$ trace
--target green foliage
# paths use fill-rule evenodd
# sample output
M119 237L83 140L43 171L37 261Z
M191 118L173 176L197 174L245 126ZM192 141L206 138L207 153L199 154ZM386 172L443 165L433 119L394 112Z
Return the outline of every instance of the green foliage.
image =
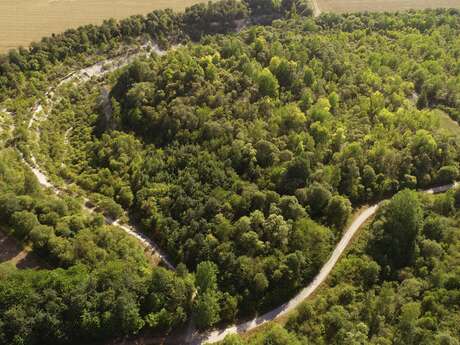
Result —
M279 89L279 84L277 80L270 71L270 70L266 68L261 71L257 77L257 82L259 90L261 97L265 97L266 96L274 98L277 97Z
M0 289L0 344L41 344L45 343L64 344L79 341L87 342L103 338L138 333L146 324L153 329L168 330L185 322L191 309L191 301L194 288L192 278L186 274L180 277L173 273L160 268L151 269L138 242L118 228L105 226L94 216L83 214L79 202L68 197L61 199L49 195L38 189L33 189L33 194L22 194L29 190L24 186L28 184L27 179L20 178L27 169L11 154L3 165L8 174L0 177L0 186L6 181L16 181L0 191L2 219L1 226L10 226L13 235L32 244L33 251L48 261L49 266L62 267L49 270L1 270ZM0 155L8 155L8 151L1 150Z
M233 0L221 0L223 1L212 2L205 4L196 4L185 10L183 17L184 29L189 36L193 39L198 39L205 34L227 33L235 30L237 26L237 21L247 19L249 12L244 2Z
M194 313L196 325L199 329L205 329L217 323L220 319L219 315L220 311L218 296L215 292L206 292L195 299Z
M284 329L277 325L274 325L262 338L259 342L260 344L273 345L300 345L301 343L294 334L291 334Z
M221 297L221 293L218 291L217 280L217 275L218 271L217 266L213 263L208 261L206 262L202 262L197 266L196 273L196 284L198 295L194 304L194 319L198 328L205 329L217 323L220 319L221 307L219 301ZM232 298L229 294L227 298ZM231 316L228 317L231 321Z
M257 335L251 339L245 344L252 345L300 345L304 343L294 334L287 331L287 330L276 324L270 324L267 329L263 334ZM225 345L235 345L244 344L241 340L236 337L231 337L227 336L225 340L220 344Z
M324 215L326 209L331 202L331 195L330 191L320 184L314 183L307 189L306 194L306 198L305 203L309 206L310 212L313 216L319 216Z
M146 305L148 313L146 317L146 322L150 328L170 331L174 328L186 322L191 305L192 296L194 287L190 277L186 274L180 277L174 273L161 268L154 270L147 287L148 291L146 301Z
M451 166L444 166L439 169L437 179L439 183L444 184L453 183L458 178L459 174L459 170L457 166Z
M383 267L388 267L390 273L413 263L414 262L416 246L416 239L420 232L422 227L423 215L419 199L416 193L408 190L404 190L393 197L385 207L380 219L374 225L375 238L372 245L374 254L378 263Z
M215 290L217 287L217 267L214 263L210 262L202 262L197 266L196 275L196 285L199 292L202 293L212 290Z
M53 343L57 344L125 334L135 334L145 325L144 316L149 321L151 315L163 314L165 318L177 321L180 316L177 311L182 310L181 324L185 319L185 309L164 309L160 304L140 307L140 299L144 298L146 273L141 273L136 265L120 261L111 261L103 265L95 267L90 271L88 267L81 265L74 266L66 270L40 271L14 271L0 281L0 295L2 296L0 338L3 343L17 343L30 344ZM165 291L157 288L159 279L156 269L152 275L151 295L159 301L173 295L173 291ZM185 308L188 299L184 299L180 304ZM180 279L172 278L180 284ZM174 302L169 302L169 307Z
M349 201L345 198L341 196L335 196L330 199L325 211L326 215L327 222L332 226L339 228L343 227L346 223L351 213L351 205Z
M182 266L177 275L160 269L151 271L140 247L117 228L103 226L103 218L84 214L71 197L61 202L39 191L38 184L11 149L0 152L0 218L20 237L29 239L35 251L62 269L37 273L0 271L8 285L1 292L0 340L12 343L87 341L114 335L134 334L146 327L167 332L179 325L193 312L199 327L204 328L283 303L315 275L326 260L355 206L390 196L405 188L414 189L438 183L451 183L458 175L459 146L449 134L439 129L438 113L428 107L441 107L454 118L458 112L458 52L459 12L453 10L341 15L325 14L316 19L298 18L309 11L304 1L227 1L194 6L180 15L167 10L73 30L35 44L32 49L14 51L0 60L0 98L22 96L11 102L16 111L15 128L7 145L16 145L26 154L31 149L46 162L41 166L66 182L73 181L96 197L98 206L111 218L118 218L125 208L176 262L197 273L189 275ZM391 339L400 344L437 344L458 338L457 294L459 278L456 266L457 238L452 228L460 198L458 190L425 204L411 192L403 191L385 206L373 224L371 239L350 257L342 261L332 282L337 288L302 308L286 330L274 327L258 343L385 344ZM27 147L30 107L49 87L50 82L97 54L115 54L122 43L138 41L145 34L163 46L193 39L201 43L185 45L163 56L152 54L101 80L58 88L48 119L40 123L40 147ZM100 112L100 88L107 80L112 88L109 97L114 110L111 118ZM265 23L284 16L292 18L263 27L255 26L233 35L206 36L238 29L249 20ZM62 275L80 279L68 291L49 283L40 285L40 280L59 280ZM192 303L195 281L198 293ZM9 298L10 290L20 297Z
M188 8L182 13L176 13L169 9L152 11L145 16L137 15L118 21L112 19L106 20L101 26L89 25L70 30L63 33L44 38L39 42L33 42L30 49L14 49L0 58L0 101L5 100L8 96L29 95L36 92L35 87L40 83L36 80L33 88L28 88L28 83L24 82L25 77L36 78L38 72L47 72L57 62L74 63L77 67L79 58L91 58L93 54L106 53L110 55L117 47L123 44L130 44L141 38L149 37L161 45L167 47L174 43L180 43L187 40L198 40L206 35L230 33L234 31L253 18L259 22L269 23L276 19L292 14L308 16L313 14L305 1L286 1L258 0L252 1L221 0L204 4L196 4ZM47 80L53 80L53 75Z
M20 211L12 213L10 223L14 230L16 235L20 238L26 238L35 226L38 225L38 220L35 214L28 211Z
M283 329L278 326L266 329L252 335L243 342L251 345L300 343L305 344L337 344L341 345L356 344L399 344L403 345L424 344L457 344L460 336L457 325L459 321L459 306L456 300L459 293L458 274L460 239L458 235L459 219L459 208L455 209L449 218L440 215L432 206L445 195L431 196L419 195L409 191L402 191L389 202L383 205L381 211L353 245L349 253L338 262L327 285L297 309L291 316ZM404 267L396 268L392 276L384 275L385 266L381 267L376 260L380 260L380 253L375 256L371 245L374 241L374 237L380 238L381 227L385 226L386 231L393 231L390 236L397 237L395 231L404 232L418 227L418 222L422 222L423 229L415 239L415 252L410 254L414 259ZM222 344L239 344L240 339L236 337L226 339ZM392 243L382 250L389 253L400 247ZM390 224L398 229L390 229Z
M413 19L431 18L435 13L367 15L355 23L350 16L320 17L315 21L296 18L292 2L271 3L280 16L286 5L293 20L275 22L274 26L252 27L234 35L207 36L198 44L190 44L167 54L138 60L107 79L112 87L110 94L117 115L103 127L98 124L108 122L98 103L99 84L88 83L78 89L71 87L59 91L63 98L80 100L65 103L51 113L46 131L52 139L54 133L72 127L65 174L61 172L61 159L54 152L51 139L40 146L57 161L47 164L58 175L72 179L85 189L98 194L117 212L121 209L109 199L130 210L130 214L177 263L182 262L193 272L204 262L213 262L219 273L212 296L205 296L219 305L211 311L201 310L213 324L217 318L229 320L283 302L310 279L327 259L334 241L338 241L354 207L390 196L405 188L418 188L454 178L458 164L458 146L447 133L438 129L437 112L416 109L413 95L417 88L413 66L429 59L419 47L424 39L435 40L437 33L448 29L447 43L439 46L443 56L450 56L456 29L433 24L430 31L417 31ZM187 12L190 20L202 23L202 15L220 17L222 8L199 5ZM369 285L373 283L376 275L388 273L388 267L363 267ZM433 207L444 215L452 214L453 198L436 201ZM457 15L442 11L438 14L455 23ZM403 27L414 29L411 46ZM228 2L229 10L239 14L239 5ZM63 109L82 116L63 116ZM262 9L257 2L248 2L249 7ZM388 21L400 23L384 29ZM426 242L426 251L437 251ZM150 323L157 324L158 315Z

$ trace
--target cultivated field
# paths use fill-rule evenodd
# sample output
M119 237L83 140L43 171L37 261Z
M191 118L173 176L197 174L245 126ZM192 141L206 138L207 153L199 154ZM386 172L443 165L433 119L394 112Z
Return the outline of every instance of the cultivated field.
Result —
M26 47L32 41L36 41L53 33L58 33L70 28L91 23L97 24L108 18L123 18L133 14L144 14L156 9L172 8L176 10L181 10L197 2L207 2L207 0L0 0L0 53L21 45ZM413 8L460 7L460 0L315 0L321 12L349 12L370 10L375 11L387 11L404 10Z
M460 0L316 0L321 11L322 12L334 12L338 13L364 11L399 11L411 9L440 8L460 8Z
M4 52L9 49L20 45L27 46L32 41L36 41L53 33L59 33L69 28L91 23L97 24L108 18L123 18L133 14L145 14L155 9L172 8L176 10L181 10L197 2L202 2L206 0L0 0L0 52Z

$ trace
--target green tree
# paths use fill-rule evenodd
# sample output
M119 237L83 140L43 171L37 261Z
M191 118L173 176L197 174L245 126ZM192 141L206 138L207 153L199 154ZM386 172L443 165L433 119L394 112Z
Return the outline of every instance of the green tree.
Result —
M32 241L34 249L42 250L47 248L48 244L50 240L54 235L54 230L52 227L44 225L39 225L34 227L30 233L30 240Z
M271 142L264 140L260 140L255 146L255 147L257 151L256 155L257 161L260 166L265 168L271 166L275 162L276 158L276 148Z
M276 98L278 96L279 86L278 80L276 78L270 71L269 69L265 68L259 74L257 80L260 95L263 97L267 96L272 98Z
M286 88L291 86L295 80L296 70L296 63L287 60L276 56L271 59L269 68L271 72L275 75L279 83L279 85Z
M437 174L437 177L438 183L445 184L452 183L458 178L459 174L459 169L455 166L450 165L452 166L444 166L440 168Z
M36 215L28 211L19 211L12 214L11 220L11 224L13 228L16 235L21 238L26 238L29 234L39 223Z
M352 209L350 201L346 198L340 195L336 195L331 198L326 208L325 213L326 219L328 223L338 229L341 229L346 223L351 214Z
M140 314L139 305L136 301L136 297L133 293L123 292L117 299L115 306L115 313L114 317L116 318L120 325L122 334L135 334L144 326L144 321Z
M399 323L400 338L404 343L409 345L417 343L416 339L416 330L417 328L416 323L421 314L421 307L420 303L416 302L412 302L406 304L401 307L401 313Z
M126 208L130 208L132 205L134 198L134 196L130 188L128 187L122 187L119 192L118 195L118 201L122 206Z
M305 126L307 119L306 115L302 112L298 106L294 104L289 104L276 110L275 114L272 120L278 128L280 133L289 133L290 131L294 131L298 132Z
M255 341L256 344L271 345L301 345L301 342L297 338L295 334L289 332L285 329L278 325L274 324L271 328Z
M312 86L315 79L315 75L313 69L307 66L307 67L304 68L304 74L303 78L304 82L307 87L311 87Z
M220 319L220 312L219 297L214 291L208 291L203 294L197 297L194 308L195 322L198 328L205 329L217 323Z
M423 215L420 201L416 192L408 190L403 190L397 194L389 201L380 217L378 222L374 223L375 239L373 243L374 251L377 262L384 268L387 264L393 272L412 263L415 258L415 253L416 239L423 225Z
M307 190L307 203L310 209L310 213L313 217L317 217L322 215L326 212L327 208L332 196L329 190L322 185L318 183L313 183Z
M245 343L238 335L234 334L230 334L229 336L228 334L222 342L222 345L244 345Z
M209 291L215 290L217 287L217 275L218 271L217 266L212 262L206 261L201 263L197 266L196 275L196 285L199 292L203 293Z

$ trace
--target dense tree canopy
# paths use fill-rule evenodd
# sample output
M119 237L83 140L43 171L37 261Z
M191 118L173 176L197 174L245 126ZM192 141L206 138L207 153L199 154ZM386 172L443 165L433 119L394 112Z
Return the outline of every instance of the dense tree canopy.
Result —
M282 303L314 275L328 256L334 242L338 240L354 206L389 196L404 188L424 187L456 178L459 154L457 141L439 127L439 113L426 108L418 109L414 95L419 92L411 70L414 64L430 60L420 47L422 41L433 41L444 29L449 32L444 43L437 45L446 67L442 73L450 73L447 64L454 55L450 47L458 26L444 27L440 22L425 30L418 29L412 20L441 16L450 21L459 21L457 12L431 12L398 13L391 16L402 24L376 29L374 22L350 30L347 25L353 17L322 16L313 23L311 19L280 21L269 27L251 27L235 35L207 36L201 42L176 49L163 56L145 58L135 62L109 80L112 112L109 118L100 108L100 84L61 89L61 97L79 102L60 101L54 107L41 137L41 156L47 163L47 169L65 178L71 178L86 190L130 208L131 213L178 264L183 261L192 272L203 262L214 262L218 270L216 290L200 295L194 311L204 319L203 326ZM388 273L411 261L411 243L379 261ZM55 138L70 129L70 152L55 150ZM375 21L386 21L389 15L368 15ZM407 236L413 239L419 228ZM408 37L413 37L413 44L407 44ZM373 30L362 30L367 25Z
M391 336L399 344L455 344L458 309L458 281L456 265L456 211L460 203L460 192L425 200L409 190L455 181L459 174L459 143L439 120L446 113L455 119L459 112L458 94L460 13L454 10L344 15L324 14L316 19L298 17L309 12L302 1L226 1L194 6L179 15L168 10L69 31L7 55L0 60L0 99L15 113L0 155L0 224L49 262L53 269L31 272L0 265L0 343L24 344L63 343L139 333L143 329L170 331L193 315L196 325L203 329L263 310L286 301L316 274L338 241L354 207L398 194L386 204L371 227L365 244L340 263L327 296L303 307L284 329L275 327L255 340L255 344L383 344ZM103 217L86 214L79 199L69 196L56 197L42 191L13 148L19 149L27 161L32 152L52 180L86 195L112 219L126 214L160 245L178 266L177 273L151 267L138 242L115 227L105 226ZM73 68L93 62L96 54L115 55L126 46L141 42L146 35L165 47L180 42L185 43L165 54L142 57L120 70L84 83L60 85L50 97L48 89ZM30 107L39 100L48 116L29 130ZM245 26L249 19L272 26ZM236 337L227 343L241 343Z
M27 49L22 47L12 50L6 55L0 56L0 102L9 96L28 95L35 95L35 88L38 84L37 72L45 72L44 78L51 80L55 79L60 73L53 70L53 65L63 61L70 65L79 65L82 60L94 58L94 55L116 54L118 47L122 44L129 44L142 38L152 40L165 47L191 39L196 41L205 35L231 32L252 21L270 23L274 20L288 15L293 11L297 14L307 16L311 14L306 1L283 1L280 5L264 6L263 14L258 10L259 6L253 1L221 0L191 6L182 13L176 13L170 9L153 11L145 16L137 15L118 21L113 19L107 20L100 26L90 25L68 30L64 33L43 38L40 42L35 42ZM34 87L30 88L29 83L25 82L25 77L33 80Z
M421 230L423 218L422 212L418 198L414 191L404 190L393 198L388 204L385 209L385 216L382 216L380 222L373 225L377 233L374 244L378 263L383 267L387 267L393 271L412 264L415 256L416 244L416 240Z
M301 306L283 328L275 324L243 341L238 336L229 336L221 344L228 345L248 344L252 345L273 344L294 344L331 344L344 345L355 344L366 345L389 344L413 345L426 344L458 344L460 337L458 325L460 321L460 309L459 298L460 290L459 259L458 252L460 248L459 223L459 209L455 206L447 214L439 211L437 205L449 199L453 202L460 188L444 195L428 196L405 190L399 193L383 206L371 225L367 228L346 258L342 259L336 267L327 287ZM386 266L392 264L389 276ZM382 241L393 241L398 243L387 242L384 248ZM398 252L400 248L405 248L406 252Z
M80 201L69 197L62 199L44 193L29 170L19 162L17 153L10 149L0 149L0 196L1 228L10 229L10 234L31 245L34 252L47 260L53 270L17 270L7 264L0 264L0 344L64 344L137 333L144 327L169 331L173 327L185 322L190 312L194 281L188 274L179 276L162 268L152 269L139 244L118 228L105 226L102 217L86 214L82 210Z

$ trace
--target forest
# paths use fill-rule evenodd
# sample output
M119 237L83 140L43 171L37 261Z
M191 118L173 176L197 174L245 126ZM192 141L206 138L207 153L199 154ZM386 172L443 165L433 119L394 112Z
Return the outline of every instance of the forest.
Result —
M458 326L459 322L460 290L459 251L460 242L459 225L460 190L456 189L444 195L436 196L427 196L408 190L401 191L385 203L372 223L366 229L345 258L339 262L326 288L311 300L305 303L289 318L284 327L274 324L249 339L243 339L236 336L228 336L221 345L249 345L352 344L360 345L421 344L459 344L460 334Z
M306 2L252 0L246 2L226 1L196 5L179 14L168 10L73 30L0 57L0 99L13 117L3 123L0 157L0 217L2 227L48 262L52 269L22 270L0 263L0 344L65 344L152 332L169 334L192 319L199 331L244 319L286 302L318 273L358 208L389 198L335 270L325 290L303 305L284 327L275 326L246 341L232 336L224 344L388 344L457 344L459 307L458 236L457 209L460 205L460 190L440 196L420 196L414 190L452 183L459 177L459 138L441 123L440 114L460 119L460 12L455 10L414 11L397 13L325 14L313 19ZM118 54L125 48L136 49L148 37L168 51L141 57L125 67L89 81L56 86L70 71ZM132 222L164 250L178 269L171 271L155 265L136 240L114 226L107 225L101 213L89 213L82 206L84 195L108 216ZM56 185L66 186L70 193L56 195L42 188L22 160L30 163L34 156ZM31 127L31 107L42 102L46 116Z
M194 5L182 12L175 12L169 9L165 10L156 10L144 16L137 15L118 21L112 19L104 21L101 26L89 25L44 38L39 42L33 42L29 48L12 49L8 54L0 56L0 102L8 97L24 93L30 96L36 95L34 88L40 88L38 79L44 78L51 82L61 75L54 69L55 65L63 63L67 67L80 65L89 59L116 54L121 44L129 44L143 37L147 37L153 40L161 46L168 47L173 44L186 42L191 39L198 40L205 35L219 34L231 32L238 28L239 22L249 23L253 21L269 23L273 20L287 16L290 10L298 7L303 15L311 15L307 0L273 2L269 0L249 0L245 2L234 0L222 0L220 1Z
M6 264L0 265L0 344L56 344L73 343L77 340L99 339L119 335L137 333L146 323L149 327L167 330L185 321L190 310L191 295L194 283L189 273L184 269L176 274L163 268L152 268L142 249L136 241L116 228L105 226L101 216L95 216L82 212L80 202L71 197L61 199L47 193L40 188L34 176L20 161L17 152L3 147L0 151L0 170L2 178L0 182L0 216L3 224L10 228L10 235L32 244L34 251L47 261L54 270L19 270Z

